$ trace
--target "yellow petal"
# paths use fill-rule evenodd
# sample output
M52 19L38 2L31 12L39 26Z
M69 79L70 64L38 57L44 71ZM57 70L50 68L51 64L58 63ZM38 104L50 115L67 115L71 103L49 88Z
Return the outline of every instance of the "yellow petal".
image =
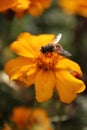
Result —
M29 66L28 71L24 73L22 73L22 75L18 77L18 80L22 82L27 86L25 87L28 87L33 84L35 83L36 73L37 75L38 71L35 66L31 65L33 66Z
M5 10L10 8L16 4L17 2L17 0L1 0L0 3L0 13L1 11L5 11Z
M71 102L76 98L77 94L78 93L79 93L83 92L85 88L85 84L81 80L77 79L71 75L68 71L61 70L61 71L56 72L56 88L57 90L61 101L65 103L70 103Z
M50 71L46 71L40 70L36 76L35 83L36 97L36 99L40 102L46 101L46 100L50 99L53 93L53 91L55 83L55 77L52 71L48 70Z
M35 51L36 51L38 47L38 35L33 35L27 32L24 32L20 34L17 39L19 41L23 40L27 42L28 44L28 46L30 46L34 52Z
M28 41L29 37L31 37L31 34L27 32L24 32L20 34L17 39L19 40L24 39L26 41Z
M10 47L12 48L10 49L19 55L22 56L29 57L34 58L32 57L36 56L36 54L39 50L38 44L39 44L38 40L38 36L32 35L30 33L24 32L25 33L21 33L18 37L17 41L13 42Z
M17 12L18 11L19 12L25 10L29 7L30 1L28 0L17 0L17 4L11 8L13 9L13 10Z
M42 35L38 35L38 45L39 43L40 47L46 45L50 43L52 43L53 39L54 41L55 35L51 34L40 34Z
M13 51L17 54L21 56L32 58L34 57L36 53L35 52L32 48L28 43L29 42L24 41L26 40L21 39L20 41L16 41L12 43L10 47L12 51Z
M24 72L29 70L28 66L29 68L29 64L30 66L32 64L32 60L28 58L21 57L17 57L19 58L16 58L7 62L5 66L4 71L9 75L11 79L17 79L17 76L18 78L21 74L21 72ZM26 66L27 66L27 67L26 68Z
M59 4L63 9L65 11L68 13L72 13L72 14L76 12L77 1L73 0L68 1L68 5L67 3L67 0L59 0L58 2Z
M82 76L82 72L80 66L75 62L71 60L66 58L61 58L63 59L59 60L58 64L56 65L56 69L67 69L68 70L77 72L80 76Z
M37 54L40 50L41 46L43 46L51 42L53 41L51 40L53 40L55 36L53 34L49 34L48 36L48 34L38 35L37 36L33 35L30 34L25 32L26 33L22 33L20 36L19 34L18 41L13 42L10 47L11 47L11 50L18 54L18 55L32 58L36 56L36 52Z
M21 33L18 38L18 40L19 40L23 39L27 41L32 48L36 51L38 50L36 49L40 49L42 45L43 46L46 45L50 43L54 40L55 36L54 34L47 34L33 35L29 33L25 32L23 33Z

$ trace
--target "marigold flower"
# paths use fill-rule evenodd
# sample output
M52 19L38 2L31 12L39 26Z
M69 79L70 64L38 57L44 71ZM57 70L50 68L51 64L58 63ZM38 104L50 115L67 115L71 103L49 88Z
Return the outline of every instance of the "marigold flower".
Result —
M1 0L0 3L0 12L4 11L10 8L16 4L17 2L17 0Z
M67 3L67 0L59 0L58 2L59 4L64 10L65 11L69 13L74 14L80 15L86 17L87 17L87 0L69 0Z
M53 130L53 128L51 124L50 118L48 118L47 112L43 109L39 108L35 108L34 111L33 109L31 115L29 119L28 126L29 129L34 127L34 125L37 125L37 129L35 130L43 130L44 129L49 130Z
M23 128L27 122L32 110L30 108L22 107L16 107L15 109L14 107L11 117L10 115L10 120L14 122L18 125L19 128Z
M13 109L13 112L10 118L11 121L15 122L20 129L24 129L22 128L26 127L30 130L31 129L33 129L34 125L40 126L40 128L45 128L47 130L52 130L52 128L50 120L47 115L47 113L44 109L38 108L33 109L24 107L17 107Z
M44 10L50 7L51 5L51 0L30 0L31 3L29 8L28 9L28 13L34 16L38 16L42 14Z
M25 32L25 33L20 34L17 40L12 43L10 47L15 53L19 55L19 57L11 60L5 65L5 71L9 76L11 81L12 80L17 80L22 82L26 84L26 86L31 86L29 85L35 84L36 98L39 102L42 102L47 100L51 98L53 94L54 89L56 89L58 93L59 97L62 102L69 103L73 101L76 98L77 94L83 92L85 88L85 84L79 78L83 77L82 76L82 72L79 65L73 61L72 61L65 57L60 55L55 51L51 51L51 50L45 53L42 52L41 49L43 47L50 43L55 39L55 35L51 34L49 34L33 35L29 33Z
M30 0L17 0L17 2L11 9L15 12L17 17L20 18L21 18L29 7L30 5Z
M20 18L24 15L25 12L27 12L32 15L34 16L38 16L42 14L45 9L49 8L51 4L51 0L21 0L23 1L19 0L18 1L18 3L12 8L16 13L17 17Z
M42 14L43 13L45 9L49 8L51 5L51 0L3 0L0 4L0 12L4 11L9 9L15 12L17 17L20 18L26 13L28 13L34 16L38 16Z

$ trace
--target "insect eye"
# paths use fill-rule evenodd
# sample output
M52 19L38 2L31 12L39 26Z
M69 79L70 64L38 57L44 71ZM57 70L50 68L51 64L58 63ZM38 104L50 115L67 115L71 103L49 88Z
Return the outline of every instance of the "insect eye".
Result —
M46 53L46 51L47 51L45 47L42 46L40 50L42 53Z

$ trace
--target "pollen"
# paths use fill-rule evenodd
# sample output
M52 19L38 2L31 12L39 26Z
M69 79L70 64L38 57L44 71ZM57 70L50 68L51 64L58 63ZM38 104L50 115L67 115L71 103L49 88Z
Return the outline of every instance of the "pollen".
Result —
M37 67L37 68L42 69L45 71L51 69L49 70L53 70L55 67L55 66L57 63L59 59L59 55L57 53L53 52L51 53L44 53L46 54L40 53L36 59L35 60Z

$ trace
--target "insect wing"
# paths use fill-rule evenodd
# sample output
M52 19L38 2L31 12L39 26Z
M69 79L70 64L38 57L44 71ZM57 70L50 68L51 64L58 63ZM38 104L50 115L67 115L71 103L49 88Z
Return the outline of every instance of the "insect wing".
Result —
M72 54L65 50L63 50L63 55L68 57L72 56Z
M53 41L53 44L56 44L54 45L58 44L58 43L60 40L62 36L61 32L60 35L59 33Z

